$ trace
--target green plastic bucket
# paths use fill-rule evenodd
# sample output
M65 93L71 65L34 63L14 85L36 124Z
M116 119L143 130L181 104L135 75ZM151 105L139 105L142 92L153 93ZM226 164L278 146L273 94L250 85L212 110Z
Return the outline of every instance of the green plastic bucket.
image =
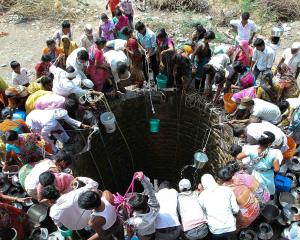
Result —
M159 89L166 88L167 86L167 82L168 80L166 75L160 73L156 78L157 82L157 85Z
M151 119L149 120L150 128L150 132L153 133L158 133L159 131L160 120L158 119Z
M66 228L67 227L61 226L63 227L58 228L59 231L63 237L71 237L73 233L73 231Z

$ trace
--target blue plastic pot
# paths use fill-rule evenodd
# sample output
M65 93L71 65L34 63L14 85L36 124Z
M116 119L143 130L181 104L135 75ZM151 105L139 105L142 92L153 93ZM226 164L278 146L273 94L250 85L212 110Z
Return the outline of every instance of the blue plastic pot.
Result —
M153 133L158 133L159 131L160 120L158 119L151 119L149 120L150 128L150 132Z

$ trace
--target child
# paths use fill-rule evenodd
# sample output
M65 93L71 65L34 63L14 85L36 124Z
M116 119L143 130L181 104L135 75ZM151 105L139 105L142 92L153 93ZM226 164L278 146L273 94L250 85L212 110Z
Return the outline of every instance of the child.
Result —
M102 13L100 17L101 19L101 21L99 25L99 37L103 37L107 41L114 40L114 33L115 27L113 21L109 20L108 16L104 13Z
M29 84L29 79L27 74L27 70L23 68L21 68L20 63L19 63L16 61L12 61L10 64L11 67L13 71L12 74L12 81L13 85L21 85L27 87Z
M132 2L132 0L121 0L119 4L119 6L124 15L127 16L130 29L134 29L133 22L133 16L134 12Z

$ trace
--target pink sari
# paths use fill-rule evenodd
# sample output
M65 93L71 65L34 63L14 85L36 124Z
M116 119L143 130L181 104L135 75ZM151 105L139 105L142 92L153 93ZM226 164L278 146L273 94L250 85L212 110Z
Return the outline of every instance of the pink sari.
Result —
M240 103L242 98L247 97L251 97L252 99L256 97L255 93L256 91L255 92L255 87L249 87L251 88L247 88L240 91L241 92L234 93L231 99L233 101L237 103Z

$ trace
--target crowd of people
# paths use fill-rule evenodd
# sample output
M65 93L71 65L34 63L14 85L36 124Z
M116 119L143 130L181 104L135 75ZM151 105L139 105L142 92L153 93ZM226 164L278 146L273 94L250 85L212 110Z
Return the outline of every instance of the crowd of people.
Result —
M289 149L288 140L292 139L296 144L300 144L300 100L299 96L300 42L293 43L291 47L285 50L279 62L275 61L281 38L273 35L270 39L256 37L257 27L248 12L244 12L239 20L229 22L238 31L233 45L212 48L211 43L215 38L215 33L201 25L197 25L190 41L178 47L163 28L154 33L144 22L134 20L132 0L108 0L108 6L112 14L112 19L105 13L100 15L99 32L94 32L92 24L87 24L79 41L75 41L70 21L63 21L61 27L46 44L41 53L41 61L35 66L36 76L34 81L29 80L28 72L17 60L11 61L12 74L11 81L0 80L0 89L2 122L0 123L2 172L0 182L4 183L5 175L17 166L19 182L29 197L21 198L7 195L7 184L0 184L0 234L11 228L15 229L19 240L27 239L31 230L27 214L10 203L32 201L49 207L49 215L57 227L80 231L90 225L92 234L88 239L124 239L124 234L129 239L152 240L203 239L209 236L213 239L232 239L242 229L251 225L276 191L274 179L276 173L285 171L287 160L282 156ZM72 164L72 154L62 147L72 141L66 130L66 123L77 129L90 129L91 125L81 121L85 110L93 108L93 104L83 100L92 96L114 98L126 92L126 85L133 85L141 89L151 80L155 81L158 74L164 74L168 80L167 87L175 87L179 92L195 88L212 103L221 106L224 94L231 94L230 99L235 107L230 115L231 120L223 124L232 125L234 136L240 139L239 144L231 147L232 159L219 169L216 177L205 173L196 187L187 179L181 179L176 189L169 181L162 181L156 193L149 179L141 172L134 173L134 180L140 181L145 190L142 194L134 192L123 197L106 190L99 190L97 182L87 177L75 177L67 170Z

